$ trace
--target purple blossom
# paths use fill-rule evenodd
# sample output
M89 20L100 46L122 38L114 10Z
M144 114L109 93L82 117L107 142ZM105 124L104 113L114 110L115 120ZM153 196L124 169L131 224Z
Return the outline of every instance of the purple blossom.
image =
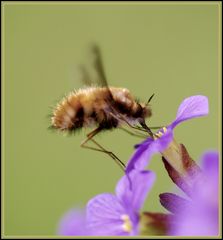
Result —
M128 176L126 175L120 179L116 186L116 194L105 193L97 195L89 201L86 208L86 212L77 209L73 209L64 215L59 224L58 234L68 236L116 236L136 235L138 234L139 212L145 200L148 193L152 186L155 179L155 174L150 171L141 171L133 170Z
M149 191L152 186L155 179L155 174L150 171L138 171L134 170L127 176L123 176L118 183L116 187L116 194L105 193L98 195L89 201L87 205L87 225L90 230L96 235L103 236L117 236L138 235L139 213L140 209L142 206Z
M164 128L156 133L157 138L156 136L153 140L150 136L143 142L136 146L137 148L135 152L129 161L127 165L126 172L128 173L135 168L140 170L144 169L147 165L153 154L164 151L169 145L173 139L173 129L179 124L184 121L194 118L207 115L209 110L208 109L208 101L207 97L199 95L195 95L185 99L179 106L175 120L165 128Z
M216 164L211 165L209 158L216 162L213 152L204 156L203 163L204 178L196 178L199 174L200 170L192 159L191 159L183 145L175 143L173 137L173 129L180 123L189 119L207 115L208 113L208 101L207 97L198 95L190 97L184 100L179 107L176 118L171 124L154 134L154 138L149 137L140 144L136 146L137 148L129 162L126 169L127 174L120 179L117 185L115 194L107 193L100 194L89 201L86 208L86 212L81 212L75 209L67 213L61 221L59 227L59 234L71 236L131 236L139 234L139 223L140 219L139 214L141 208L149 191L152 186L156 176L153 172L144 170L153 154L160 152L162 153L165 166L172 180L192 198L193 205L187 200L176 195L168 193L161 195L161 203L174 214L174 221L183 223L178 225L177 230L173 226L170 231L173 235L181 235L182 231L186 236L185 226L189 227L195 231L190 231L190 235L196 235L196 230L203 228L202 226L211 226L211 222L215 226L218 210L218 202L215 206L215 212L210 206L211 201L206 201L211 196L215 196L218 177L216 174ZM189 224L193 222L198 228L192 228ZM201 223L200 218L209 220ZM215 235L218 230L214 231L215 227L211 227ZM207 231L204 235L214 235ZM174 166L172 166L170 159L174 160ZM196 179L201 179L202 185ZM151 218L148 212L146 216ZM202 188L205 183L206 188ZM214 197L214 203L217 198ZM210 218L213 221L209 222ZM176 203L174 206L172 202Z
M191 195L189 200L181 197L174 194L168 193L161 194L160 197L161 204L167 209L174 214L169 232L170 235L187 236L216 236L219 234L218 217L218 211L219 213L218 204L218 176L219 172L218 161L218 153L214 151L211 151L204 154L201 159L201 174L195 183L192 188Z
M73 209L72 209L66 213L64 215L60 221L59 223L58 230L58 235L69 236L88 236L90 235L90 231L86 228L86 215L85 210L77 209L79 208L75 208Z

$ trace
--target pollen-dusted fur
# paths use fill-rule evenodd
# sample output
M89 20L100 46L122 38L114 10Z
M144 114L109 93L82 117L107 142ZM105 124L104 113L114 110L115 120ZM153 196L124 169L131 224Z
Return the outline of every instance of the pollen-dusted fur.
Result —
M62 130L67 130L69 131L78 129L84 127L100 126L102 130L103 129L109 129L114 128L120 126L123 122L120 118L120 116L124 117L128 122L134 124L138 123L139 119L143 119L147 117L151 116L151 111L150 107L145 104L137 102L128 89L124 88L109 87L109 91L107 87L87 87L78 90L77 92L73 91L58 104L53 113L52 122L52 127ZM112 94L112 99L110 94L110 93Z

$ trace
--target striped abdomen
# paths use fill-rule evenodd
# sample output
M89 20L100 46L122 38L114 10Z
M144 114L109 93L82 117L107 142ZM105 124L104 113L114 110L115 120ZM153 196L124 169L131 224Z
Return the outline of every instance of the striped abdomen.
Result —
M117 117L118 114L121 114L127 119L131 122L135 122L138 119L147 117L151 115L151 110L143 105L136 102L133 97L127 89L121 88L117 88L111 87L110 90L112 94L113 101L108 101L109 97L109 92L107 88L89 87L90 88L81 89L76 92L72 92L69 96L63 99L57 106L53 113L52 122L52 126L61 130L74 130L82 127L101 126L101 128L108 129L116 127L122 123Z

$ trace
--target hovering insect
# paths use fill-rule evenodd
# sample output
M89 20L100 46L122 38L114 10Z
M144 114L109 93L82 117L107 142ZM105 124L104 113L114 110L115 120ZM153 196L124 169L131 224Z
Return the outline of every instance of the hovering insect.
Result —
M94 126L94 130L87 134L87 138L81 143L81 147L103 152L107 154L111 157L125 170L125 164L114 154L110 151L107 150L94 140L94 136L104 130L120 128L133 135L137 135L134 133L122 127L125 125L135 130L146 132L153 137L153 134L150 129L145 123L145 119L151 116L152 114L151 108L149 104L154 94L149 99L146 103L138 102L128 89L108 86L102 62L100 50L98 46L94 45L91 50L94 56L93 65L94 68L98 74L100 86L89 86L72 92L61 101L55 108L51 119L52 127L64 131L74 131L81 128L86 128ZM86 85L90 85L92 82L85 67L82 66L83 79ZM88 146L86 142L90 141L94 143L95 147ZM142 126L138 126L139 123Z

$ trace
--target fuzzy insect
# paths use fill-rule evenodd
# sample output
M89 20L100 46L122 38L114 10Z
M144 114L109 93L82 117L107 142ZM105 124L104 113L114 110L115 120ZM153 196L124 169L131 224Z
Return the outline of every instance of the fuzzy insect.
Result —
M142 122L145 118L151 116L151 109L148 104L140 103L133 97L129 90L125 88L121 88L109 87L109 93L107 88L103 87L88 87L79 90L75 92L71 92L68 97L64 98L58 105L55 109L53 113L52 122L53 127L57 128L61 130L65 130L72 131L84 127L91 127L95 126L100 128L104 130L109 129L120 127L127 122L133 126L137 124ZM110 92L112 96L112 99L110 99Z
M124 168L126 166L111 152L106 150L93 139L94 136L103 130L118 128L122 128L124 124L132 128L146 132L153 136L152 132L145 122L146 118L151 116L152 112L149 103L153 96L151 96L147 103L140 102L131 94L129 90L125 88L109 87L106 80L102 64L100 52L98 46L93 46L92 51L94 54L94 66L99 75L101 86L89 86L72 92L61 101L56 107L53 112L53 115L51 119L52 127L64 131L74 131L81 128L96 127L93 131L87 134L87 139L82 142L81 146L90 149L107 153ZM89 85L91 82L86 70L83 68L85 80ZM86 144L90 139L98 148L87 146ZM133 135L129 130L123 129ZM140 123L141 127L138 126Z

